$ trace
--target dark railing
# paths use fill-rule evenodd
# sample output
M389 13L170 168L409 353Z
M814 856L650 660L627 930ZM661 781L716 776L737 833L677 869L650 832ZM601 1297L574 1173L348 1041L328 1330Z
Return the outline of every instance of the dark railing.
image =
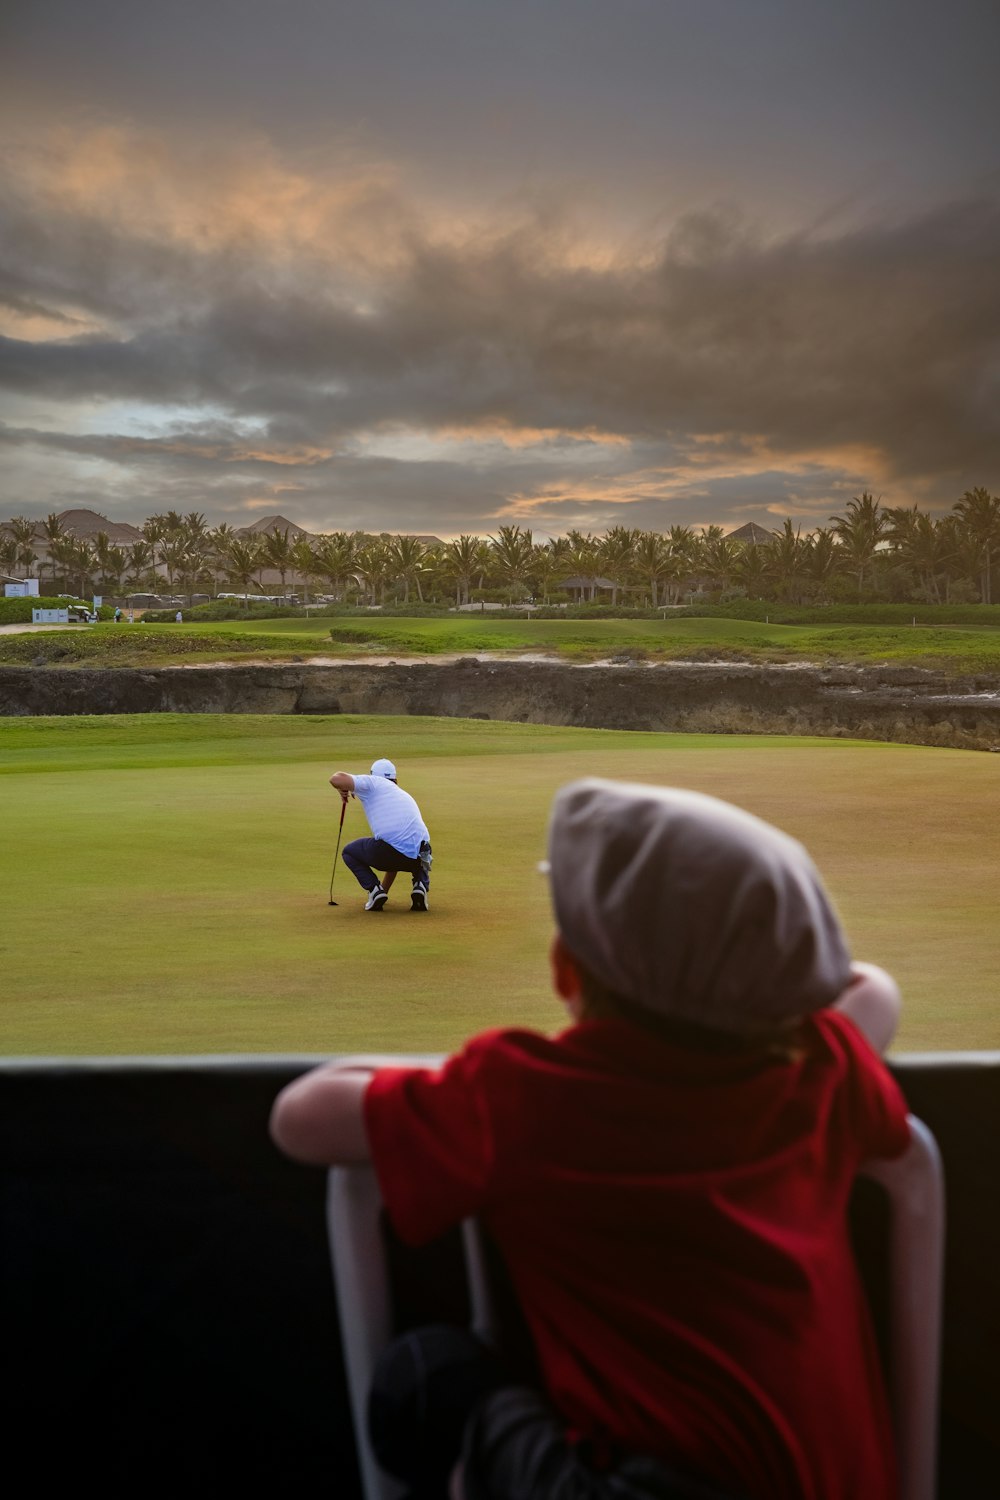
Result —
M268 1141L267 1118L276 1091L319 1057L2 1060L4 1139L4 1249L8 1295L4 1343L12 1389L7 1399L8 1472L31 1472L33 1487L96 1481L105 1495L292 1493L302 1487L351 1500L359 1493L325 1232L325 1173L287 1162ZM1000 1052L896 1057L891 1061L913 1111L933 1129L944 1158L948 1212L942 1401L941 1500L964 1500L995 1493L1000 1469L1000 1191ZM397 1301L402 1322L464 1316L455 1299L457 1245L446 1242L415 1255L396 1255ZM855 1208L855 1240L878 1314L879 1242L878 1203L861 1190Z

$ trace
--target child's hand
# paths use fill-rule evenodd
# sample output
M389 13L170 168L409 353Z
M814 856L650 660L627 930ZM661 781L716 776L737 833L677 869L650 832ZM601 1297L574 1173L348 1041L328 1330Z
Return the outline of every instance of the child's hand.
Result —
M832 1008L847 1015L879 1053L883 1053L893 1040L898 1024L902 1003L900 991L894 979L883 969L868 963L855 962L851 964L853 978Z

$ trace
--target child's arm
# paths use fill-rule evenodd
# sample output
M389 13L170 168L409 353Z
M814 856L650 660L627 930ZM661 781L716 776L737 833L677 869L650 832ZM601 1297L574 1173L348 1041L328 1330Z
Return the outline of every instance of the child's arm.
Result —
M851 965L854 977L833 1008L848 1016L864 1035L876 1051L884 1053L895 1035L901 1010L901 997L899 989L892 977L883 969L871 964L855 962Z
M363 1099L374 1069L365 1066L328 1064L308 1072L286 1087L275 1100L270 1117L270 1134L279 1148L295 1160L318 1165L334 1165L368 1162L370 1154L363 1113Z

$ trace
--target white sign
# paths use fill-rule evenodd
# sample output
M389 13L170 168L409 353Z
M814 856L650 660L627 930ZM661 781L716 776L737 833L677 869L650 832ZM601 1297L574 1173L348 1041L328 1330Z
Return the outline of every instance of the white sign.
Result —
M32 612L32 623L56 623L67 624L69 619L67 608L49 608L51 609L35 608Z
M5 597L26 597L39 595L39 581L35 578L31 578L18 582L4 584Z

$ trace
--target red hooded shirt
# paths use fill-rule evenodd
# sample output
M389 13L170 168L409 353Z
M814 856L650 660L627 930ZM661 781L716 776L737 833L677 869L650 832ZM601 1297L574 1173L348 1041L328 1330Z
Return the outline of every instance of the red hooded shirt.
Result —
M380 1069L367 1090L364 1113L374 1162L390 1218L403 1240L421 1244L469 1216L477 1216L500 1249L532 1332L548 1396L574 1432L683 1465L755 1500L894 1500L895 1465L880 1369L848 1235L846 1209L856 1169L866 1158L898 1156L909 1142L905 1100L878 1056L848 1018L824 1009L805 1021L803 1054L792 1062L755 1053L694 1052L619 1020L584 1021L552 1039L524 1031L490 1031L474 1040L439 1069Z

